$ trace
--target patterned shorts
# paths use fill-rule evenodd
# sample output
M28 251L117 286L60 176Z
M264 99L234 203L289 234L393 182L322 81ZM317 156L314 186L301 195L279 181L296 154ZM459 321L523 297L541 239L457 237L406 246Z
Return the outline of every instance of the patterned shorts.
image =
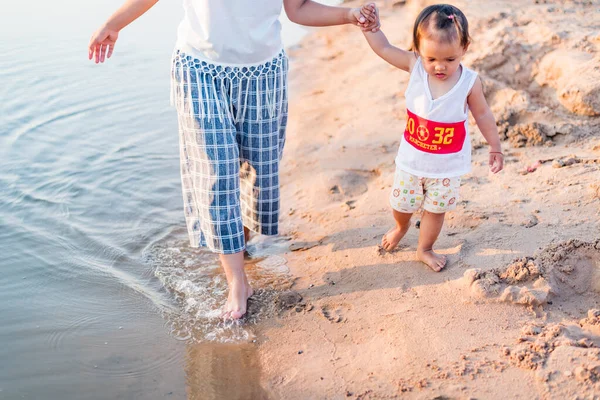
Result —
M172 61L172 101L177 107L179 127L181 177L185 216L191 247L205 246L215 253L232 254L245 250L243 227L265 235L278 234L279 200L279 165L284 145L287 120L287 57L283 51L270 61L259 65L231 67L211 64L177 51Z
M422 206L424 210L434 213L443 213L455 209L459 199L460 177L442 178L429 178L419 177L396 168L394 182L390 196L390 203L393 209L399 212L406 213L414 213Z

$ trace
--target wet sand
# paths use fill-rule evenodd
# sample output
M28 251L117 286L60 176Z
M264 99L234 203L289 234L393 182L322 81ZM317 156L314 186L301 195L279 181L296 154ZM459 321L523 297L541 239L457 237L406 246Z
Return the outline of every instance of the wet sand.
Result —
M261 368L257 354L257 347L252 343L219 344L215 343L197 343L187 345L186 360L186 384L188 392L187 400L252 399L268 399L268 394L261 386L260 378Z

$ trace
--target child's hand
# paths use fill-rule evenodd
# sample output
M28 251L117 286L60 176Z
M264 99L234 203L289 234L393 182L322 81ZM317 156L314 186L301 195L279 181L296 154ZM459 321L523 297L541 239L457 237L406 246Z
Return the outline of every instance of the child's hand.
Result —
M377 6L373 3L368 3L359 8L352 9L352 12L357 21L357 25L360 26L363 31L368 31L377 32L381 26Z
M113 29L103 26L92 35L88 47L88 56L91 61L95 56L95 63L103 62L112 55L119 32Z
M504 157L502 152L498 152L490 151L489 154L489 163L490 171L495 174L496 173L500 172L503 168L504 162Z

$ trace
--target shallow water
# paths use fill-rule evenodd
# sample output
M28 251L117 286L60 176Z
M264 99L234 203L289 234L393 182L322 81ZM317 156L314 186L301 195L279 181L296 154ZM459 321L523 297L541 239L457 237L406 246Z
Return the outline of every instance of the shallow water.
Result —
M86 46L91 33L122 1L109 0L42 2L13 2L0 16L0 246L2 257L0 287L0 398L58 399L177 398L193 397L196 388L212 387L217 394L225 388L219 371L230 370L237 357L249 361L253 324L270 314L274 291L286 287L286 265L280 253L287 245L282 239L267 245L259 240L254 243L254 258L248 261L250 278L258 289L252 316L243 324L223 324L217 317L225 296L225 281L213 255L189 248L185 237L178 166L178 146L175 111L168 105L170 57L181 12L180 2L159 2L155 8L122 32L113 58L103 66L88 62ZM302 33L288 24L285 36L289 45ZM200 385L196 375L203 368L214 368L209 378ZM204 354L201 359L190 357L190 353Z
M250 284L256 290L249 302L249 314L241 321L224 321L220 318L221 308L227 298L227 286L226 279L216 256L203 250L189 247L187 237L182 229L177 229L172 234L149 247L145 255L147 262L153 266L154 273L178 305L175 309L165 309L164 314L173 337L194 342L209 342L230 343L247 342L255 338L251 326L276 313L275 300L277 293L289 288L291 283L285 258L281 256L289 244L286 238L253 238L247 247L251 255L246 257L246 270Z

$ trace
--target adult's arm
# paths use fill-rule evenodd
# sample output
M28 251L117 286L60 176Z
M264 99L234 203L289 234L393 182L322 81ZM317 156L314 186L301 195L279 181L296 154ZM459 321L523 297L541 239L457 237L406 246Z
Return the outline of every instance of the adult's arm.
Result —
M310 0L284 0L284 6L287 16L291 21L301 25L318 27L347 24L354 24L359 26L363 29L376 31L379 27L379 19L376 13L369 16L365 16L361 13L360 8L354 8L329 6Z
M159 0L126 0L122 6L108 18L106 22L92 35L88 47L88 55L89 59L95 58L95 63L104 62L106 58L110 58L113 52L116 41L117 41L119 32L125 27L134 21L146 12L156 4Z

